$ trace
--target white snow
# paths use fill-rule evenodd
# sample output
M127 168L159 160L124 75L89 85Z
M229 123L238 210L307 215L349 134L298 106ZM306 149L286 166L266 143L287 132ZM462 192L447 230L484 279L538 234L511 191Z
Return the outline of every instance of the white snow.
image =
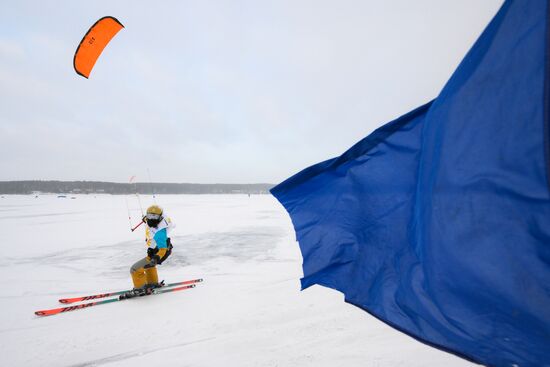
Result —
M0 223L2 227L2 266L0 270L0 365L5 366L240 366L294 366L447 367L474 366L468 362L420 343L380 322L365 312L344 302L341 293L317 286L300 293L301 258L289 217L277 201L269 195L193 195L157 196L156 201L178 226L173 235L174 255L159 267L160 278L170 282L200 277L206 280L195 288L179 292L113 303L48 317L34 316L36 310L61 307L56 299L130 288L129 266L145 254L142 228L131 234L124 196L68 195L67 199L53 195L32 196L5 196L0 199ZM134 223L140 219L136 198L128 196ZM153 203L152 197L140 196L144 206Z

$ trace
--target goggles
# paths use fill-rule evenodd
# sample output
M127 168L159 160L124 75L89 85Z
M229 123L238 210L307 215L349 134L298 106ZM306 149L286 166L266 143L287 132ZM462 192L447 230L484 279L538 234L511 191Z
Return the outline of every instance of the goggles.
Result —
M157 214L149 213L146 214L146 219L151 220L160 220L161 216L162 215Z

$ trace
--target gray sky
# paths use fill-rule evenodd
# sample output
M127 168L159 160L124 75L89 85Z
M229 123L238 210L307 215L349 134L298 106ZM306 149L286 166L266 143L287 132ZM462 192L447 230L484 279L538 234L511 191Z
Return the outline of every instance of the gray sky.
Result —
M12 1L2 0L0 9L0 180L44 179L126 181L135 174L138 181L148 181L147 167L154 182L240 183L263 182L278 183L307 166L339 155L374 129L436 97L460 61L501 5L503 0L365 0L351 1L345 0L155 1ZM125 26L106 48L87 80L75 74L72 64L74 52L86 31L98 19L107 15L115 16Z

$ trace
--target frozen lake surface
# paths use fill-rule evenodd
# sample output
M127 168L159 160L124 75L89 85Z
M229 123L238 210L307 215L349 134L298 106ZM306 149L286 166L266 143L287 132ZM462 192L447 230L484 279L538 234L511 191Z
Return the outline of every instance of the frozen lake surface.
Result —
M0 199L0 221L4 235L2 250L4 261L0 271L0 349L3 366L278 366L465 367L474 365L451 355L426 346L392 329L361 310L344 302L341 293L317 286L300 293L301 256L288 215L273 197L266 195L189 195L157 196L156 201L177 225L173 235L174 253L159 269L159 277L169 282L202 277L205 281L194 289L103 305L49 317L36 317L33 311L61 306L56 299L131 288L129 266L145 255L143 228L131 233L126 201L131 209L132 223L139 222L140 210L136 196L76 195L60 198L55 195L5 196ZM140 196L143 208L153 203L152 197Z

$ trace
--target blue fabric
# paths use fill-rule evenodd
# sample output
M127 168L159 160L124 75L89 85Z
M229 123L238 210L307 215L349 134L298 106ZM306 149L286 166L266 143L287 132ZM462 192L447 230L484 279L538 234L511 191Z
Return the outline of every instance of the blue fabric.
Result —
M156 232L153 238L156 244L156 247L160 249L165 248L167 248L167 232L166 228L164 228Z
M506 1L435 100L376 130L341 156L309 167L271 190L290 214L304 259L302 289L317 283L344 292L346 301L363 309L392 326L428 344L489 366L550 366L550 199L548 173L548 90L546 55L548 51L547 26L548 9L546 0Z

